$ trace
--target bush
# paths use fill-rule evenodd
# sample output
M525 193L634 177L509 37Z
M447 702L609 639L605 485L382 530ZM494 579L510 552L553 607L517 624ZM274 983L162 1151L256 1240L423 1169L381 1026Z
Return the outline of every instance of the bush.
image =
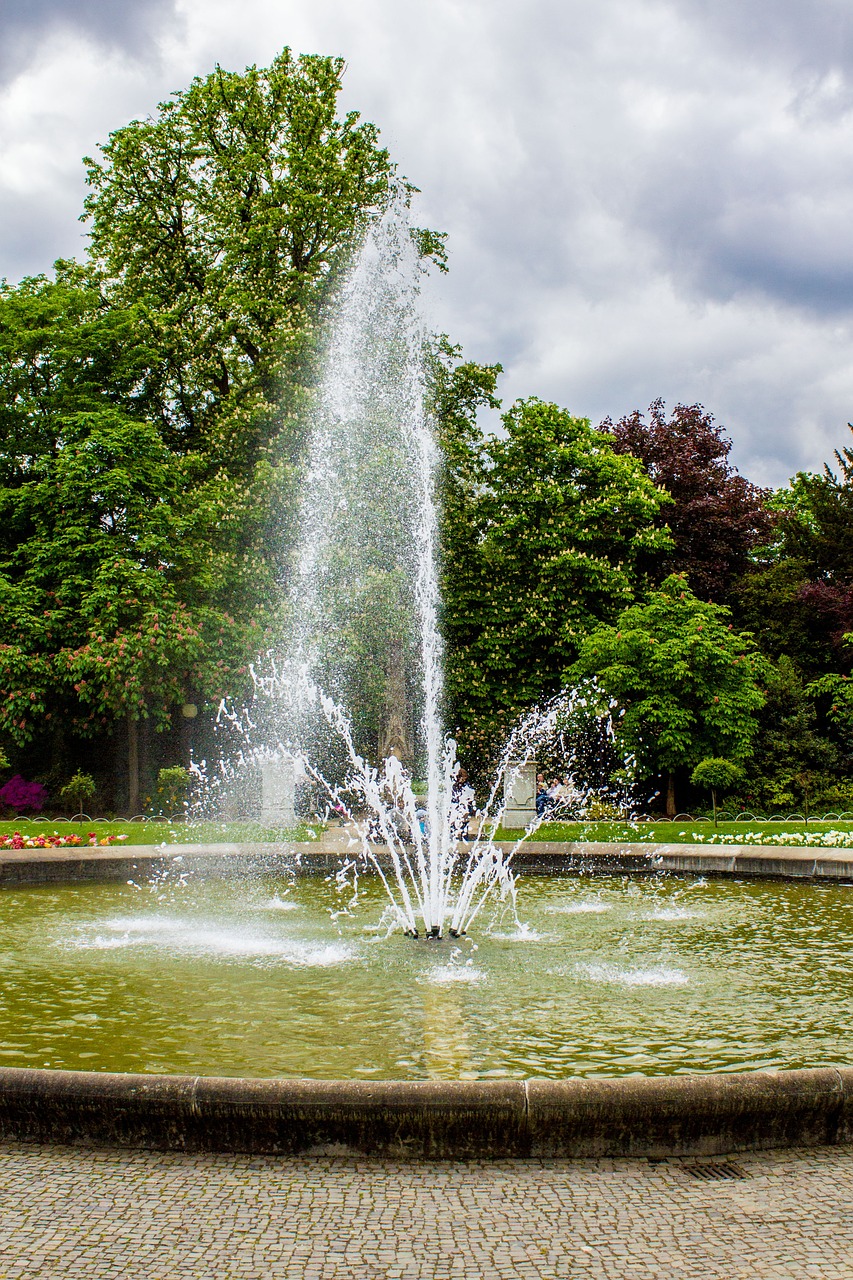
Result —
M184 805L190 778L189 771L182 766L174 766L160 769L158 776L158 784L157 791L160 798L160 811L171 815L175 810Z
M21 775L17 774L0 790L0 801L19 812L30 810L38 811L44 808L48 793L40 783L25 781Z

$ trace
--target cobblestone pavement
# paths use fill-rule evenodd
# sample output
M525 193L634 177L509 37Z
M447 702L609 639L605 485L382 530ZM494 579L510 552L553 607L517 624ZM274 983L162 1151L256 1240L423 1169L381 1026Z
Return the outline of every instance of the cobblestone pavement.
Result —
M120 1277L124 1280L297 1278L307 1280L413 1279L515 1280L519 1277L624 1280L765 1280L853 1280L853 1148L732 1156L746 1177L708 1182L692 1173L693 1161L552 1161L414 1164L350 1159L285 1159L0 1145L0 1278Z

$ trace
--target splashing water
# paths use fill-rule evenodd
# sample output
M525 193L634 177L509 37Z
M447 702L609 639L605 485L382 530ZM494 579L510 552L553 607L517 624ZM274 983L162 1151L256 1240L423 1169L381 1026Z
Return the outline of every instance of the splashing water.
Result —
M494 893L516 910L512 854L495 845L488 832L500 824L505 784L550 740L572 700L564 697L533 711L508 739L475 842L466 840L473 795L461 787L455 744L441 728L442 648L439 627L437 476L440 458L428 406L425 356L429 340L421 300L422 262L409 220L405 191L398 189L370 228L340 294L331 331L303 486L299 541L289 593L289 636L281 654L270 654L252 670L258 696L250 714L222 709L247 743L239 763L275 758L290 761L328 797L330 807L351 823L358 847L341 872L342 879L367 864L379 874L387 890L393 922L411 936L461 936ZM427 785L425 798L414 795L411 768L391 754L377 769L366 760L356 744L364 729L363 706L375 705L390 653L402 658L419 715L421 757ZM341 782L328 782L326 762L336 755Z

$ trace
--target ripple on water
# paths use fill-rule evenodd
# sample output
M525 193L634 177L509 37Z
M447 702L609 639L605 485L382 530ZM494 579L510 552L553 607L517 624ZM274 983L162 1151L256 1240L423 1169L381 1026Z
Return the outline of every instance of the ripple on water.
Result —
M498 931L490 931L489 936L492 940L527 942L537 942L549 939L552 935L541 932L526 924L521 924L512 930Z
M342 943L318 943L299 939L278 937L237 927L197 921L185 917L151 916L119 918L93 923L73 938L61 940L60 945L71 949L94 950L112 950L131 947L153 949L173 955L189 955L217 959L239 959L277 961L299 967L329 967L342 964L353 958L353 949Z
M460 966L449 964L435 966L417 981L424 981L434 984L448 984L452 983L477 984L485 978L484 972L471 966Z
M544 910L553 914L601 914L612 910L612 904L604 903L598 900L583 900L577 902L545 906Z
M638 918L650 921L671 922L676 922L703 918L704 913L686 908L680 907L659 907L639 915Z
M575 972L595 982L637 987L668 987L689 985L689 977L683 970L663 965L657 966L621 968L613 964L601 963L589 963L575 965Z

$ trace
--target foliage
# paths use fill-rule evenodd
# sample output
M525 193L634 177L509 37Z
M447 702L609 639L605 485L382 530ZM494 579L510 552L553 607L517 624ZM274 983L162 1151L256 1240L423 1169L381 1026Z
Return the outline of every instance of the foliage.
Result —
M697 599L682 576L671 575L642 603L631 605L621 613L615 624L599 626L585 640L569 676L576 682L593 679L605 697L614 700L622 711L615 727L623 752L635 758L640 774L668 776L667 811L675 813L674 772L682 767L692 768L704 758L723 755L738 763L749 757L757 726L756 714L765 701L761 683L766 679L767 665L748 634L733 631L728 608Z
M839 765L838 750L820 729L813 691L806 685L798 668L791 658L783 654L776 665L768 668L765 681L766 701L758 716L758 730L738 803L741 808L763 812L789 811L803 806L805 801L804 783L810 778L828 778ZM834 808L832 800L825 807ZM812 784L813 797L818 793Z
M325 306L369 215L385 200L392 166L373 125L336 112L344 63L325 57L294 58L286 49L268 69L237 74L218 69L164 103L153 118L120 128L88 165L90 250L86 263L58 262L53 277L0 286L0 597L5 626L0 649L0 727L19 750L47 743L59 772L68 734L101 736L124 721L132 772L136 756L134 722L148 718L165 731L182 701L216 703L227 691L238 696L249 662L278 623L281 565L269 548L268 521L275 521L285 543L294 521L296 489ZM442 260L441 236L420 231L421 253Z
M669 494L673 503L662 511L659 518L672 532L673 544L669 555L659 558L649 571L658 579L673 571L686 574L691 589L702 599L728 602L734 580L746 572L752 550L767 541L774 521L765 492L740 475L728 460L732 444L724 430L702 406L677 404L668 420L663 400L658 399L649 407L648 420L637 410L614 425L608 418L601 426L611 432L614 450L641 458L651 478Z
M12 808L21 811L31 810L38 811L42 809L47 799L47 791L42 785L36 782L26 782L20 774L16 774L0 791L0 801Z
M287 48L265 70L252 67L242 74L217 69L160 105L157 116L117 129L101 149L101 160L87 159L86 215L91 223L91 252L111 301L138 306L143 327L159 357L150 370L151 389L160 406L167 444L182 450L200 450L224 463L229 474L255 464L281 428L277 400L286 392L285 430L301 407L298 388L309 380L317 317L359 235L367 212L380 206L387 190L391 164L374 125L360 121L357 112L336 116L344 60L310 55L294 57ZM439 249L439 241L425 232L426 250Z
M732 790L742 776L742 769L730 761L724 758L717 757L703 759L693 770L691 774L691 782L696 786L723 793Z
M803 595L808 580L806 567L802 561L785 556L760 566L740 580L732 610L739 626L751 632L762 651L772 660L788 657L805 677L811 678L840 663L841 653L830 640L824 621Z
M162 797L161 808L170 813L178 809L185 801L190 779L189 771L182 766L171 766L160 769L158 776L158 794Z
M739 766L724 758L717 757L703 759L693 770L690 779L693 785L711 791L714 827L717 827L717 795L733 789L744 772Z
M787 488L773 496L779 515L774 543L761 554L757 572L745 578L739 587L741 617L754 628L760 641L772 654L787 653L807 676L817 678L829 672L850 672L853 651L845 643L845 635L853 630L853 449L836 451L837 472L826 466L822 474L798 473Z
M90 775L78 770L60 791L60 799L69 800L74 804L76 813L82 811L83 804L94 797L97 789L94 778Z
M669 547L669 536L654 523L664 499L636 459L615 453L607 436L553 404L531 399L517 402L502 418L506 435L467 442L458 430L454 446L463 455L456 465L449 518L453 523L444 566L445 628L449 653L448 692L457 724L484 728L559 689L586 635L597 623L613 617L635 595L637 560Z

